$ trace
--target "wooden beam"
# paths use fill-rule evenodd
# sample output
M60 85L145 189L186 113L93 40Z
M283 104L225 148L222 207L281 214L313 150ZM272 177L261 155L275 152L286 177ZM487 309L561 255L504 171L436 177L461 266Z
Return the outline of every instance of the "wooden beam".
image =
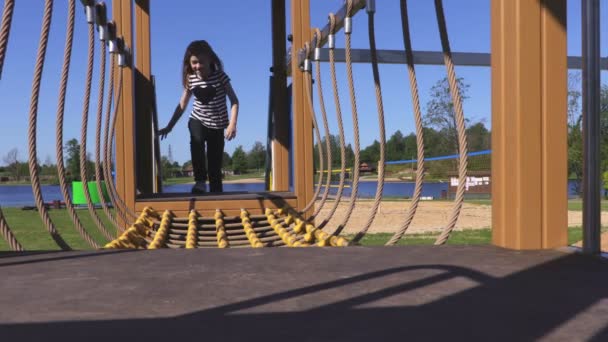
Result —
M135 3L135 47L136 54L135 75L135 126L136 172L137 188L140 193L152 193L154 186L153 167L153 148L154 141L152 120L153 104L152 98L153 94L151 80L151 52L150 29L150 0L136 0Z
M294 135L292 153L294 160L294 191L298 199L298 208L301 209L309 202L313 194L313 162L312 119L310 111L307 107L306 103L304 90L305 84L303 75L296 63L291 63L292 84L293 118ZM293 37L292 48L292 56L296 56L298 49L302 48L305 42L311 40L310 15L310 4L309 0L292 0L291 6L292 30Z
M566 145L567 91L566 24L566 0L492 0L491 11L492 17L492 214L493 244L503 247L517 249L553 248L567 245L567 150Z
M276 191L289 191L289 150L290 146L289 137L290 133L289 114L290 116L288 101L285 54L286 48L286 15L285 0L272 0L272 33L273 55L273 83L272 85L274 94L273 103L273 113L274 129L275 133L272 142L272 177L271 190Z
M115 142L116 156L116 179L118 195L122 198L127 207L134 209L135 203L135 142L133 137L135 136L134 119L133 87L134 83L134 70L130 64L124 67L117 69L117 73L122 73L122 92L117 108L116 143ZM126 48L133 52L132 14L133 8L133 3L129 0L120 0L115 2L112 7L113 13L113 17L117 26L117 36L123 38ZM119 88L116 84L115 89ZM119 78L116 77L117 82Z

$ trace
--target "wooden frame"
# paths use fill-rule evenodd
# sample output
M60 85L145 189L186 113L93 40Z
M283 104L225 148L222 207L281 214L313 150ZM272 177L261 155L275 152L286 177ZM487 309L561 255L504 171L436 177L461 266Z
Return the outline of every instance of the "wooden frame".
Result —
M294 128L293 132L294 140L293 152L294 160L294 191L298 200L298 209L303 208L313 198L313 150L312 115L306 103L305 96L305 84L303 75L299 68L298 63L291 63L292 89L293 117L293 122ZM312 36L312 31L310 25L310 4L309 0L292 0L291 5L292 30L293 36L291 51L291 56L297 56L299 48L303 47L305 42L311 40Z
M202 213L212 214L217 209L221 209L227 214L238 214L241 208L247 209L253 214L261 214L266 207L279 208L288 205L295 208L303 207L308 202L299 199L297 192L308 194L301 182L296 182L296 195L289 193L289 125L288 116L285 64L285 0L280 7L281 0L273 0L273 40L276 101L274 105L276 135L273 141L274 158L273 165L273 190L278 192L243 194L233 194L229 193L194 197L188 194L174 194L170 196L151 196L154 181L151 171L153 166L151 145L152 119L149 99L153 96L151 84L150 0L122 0L114 2L113 15L117 24L117 33L125 39L125 45L132 51L136 50L134 64L117 71L123 73L123 95L117 109L116 161L117 179L117 191L127 206L136 212L140 212L145 206L150 206L159 211L172 210L175 214L184 215L192 208ZM299 106L294 112L294 116L302 118L305 113L301 111ZM307 159L300 153L296 153L296 160L312 160L312 148L311 157ZM145 195L136 195L138 191ZM135 36L132 35L135 26ZM310 177L312 185L312 171Z
M493 243L499 246L516 249L535 249L567 246L567 72L566 29L566 0L492 0L492 185L492 217Z
M122 73L122 95L117 105L116 141L115 145L116 153L116 185L118 194L123 200L126 206L130 208L135 208L135 173L131 171L135 169L135 143L133 139L135 131L133 114L134 112L134 70L130 64L122 68L117 68L116 73ZM133 46L132 18L133 6L132 0L121 0L113 3L112 9L117 31L117 36L122 37L126 48L131 51ZM116 77L116 83L115 88L118 88L118 77ZM125 225L129 223L124 222Z
M492 142L493 244L516 249L552 248L567 245L567 187L566 115L567 105L566 11L566 0L492 0ZM123 69L123 95L120 103L116 142L118 192L129 207L139 212L148 204L158 210L171 209L182 215L192 208L209 213L218 208L223 209L234 215L243 207L259 213L265 206L278 207L286 204L300 209L310 201L313 195L312 130L311 114L305 104L304 81L296 63L291 63L294 136L292 150L294 165L294 193L256 194L241 197L228 194L196 199L135 199L135 184L143 185L136 178L147 176L143 171L135 173L135 120L141 120L139 114L135 115L134 101L145 93L140 82L134 86L134 70L129 67ZM286 80L279 64L284 63L284 43L275 40L284 38L284 6L279 6L282 0L273 0L273 30L277 30L274 37L273 54L276 88L280 92L274 104L275 121L280 126L273 144L274 190L288 190L290 169L286 139L289 127L284 122L286 105L284 91ZM136 68L146 81L150 79L149 0L138 0L134 18L137 24L138 50ZM291 0L291 11L293 40L291 54L295 57L305 41L311 40L309 0ZM127 47L133 47L131 14L133 10L133 0L121 0L113 9L118 26L118 33L124 38ZM149 125L144 119L142 126Z

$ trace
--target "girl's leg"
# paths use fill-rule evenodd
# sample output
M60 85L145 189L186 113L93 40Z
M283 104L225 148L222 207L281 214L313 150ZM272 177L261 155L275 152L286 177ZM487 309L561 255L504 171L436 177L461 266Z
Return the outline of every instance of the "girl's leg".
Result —
M207 129L207 157L209 173L209 178L210 192L223 192L222 179L222 164L224 148L224 129Z
M207 176L207 171L205 165L204 127L200 121L190 118L188 125L190 133L190 144L191 158L194 174L194 178L197 183L201 182L204 186Z

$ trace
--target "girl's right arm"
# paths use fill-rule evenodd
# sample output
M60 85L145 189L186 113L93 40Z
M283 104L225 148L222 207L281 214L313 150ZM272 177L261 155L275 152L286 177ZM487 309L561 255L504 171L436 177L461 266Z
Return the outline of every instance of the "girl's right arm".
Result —
M170 133L177 122L185 110L191 97L191 93L188 89L184 89L179 102L175 109L171 119L166 127L159 130L157 134L160 136L161 140L165 138Z

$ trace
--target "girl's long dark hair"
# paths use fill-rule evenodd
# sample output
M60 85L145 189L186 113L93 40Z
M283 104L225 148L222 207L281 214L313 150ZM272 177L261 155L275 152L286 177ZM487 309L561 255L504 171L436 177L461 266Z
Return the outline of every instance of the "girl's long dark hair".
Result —
M183 60L182 71L182 82L185 89L189 88L188 87L188 75L194 73L190 66L190 59L193 55L198 56L205 55L212 59L213 62L211 67L213 71L223 70L223 63L206 40L197 40L191 42L186 49Z

